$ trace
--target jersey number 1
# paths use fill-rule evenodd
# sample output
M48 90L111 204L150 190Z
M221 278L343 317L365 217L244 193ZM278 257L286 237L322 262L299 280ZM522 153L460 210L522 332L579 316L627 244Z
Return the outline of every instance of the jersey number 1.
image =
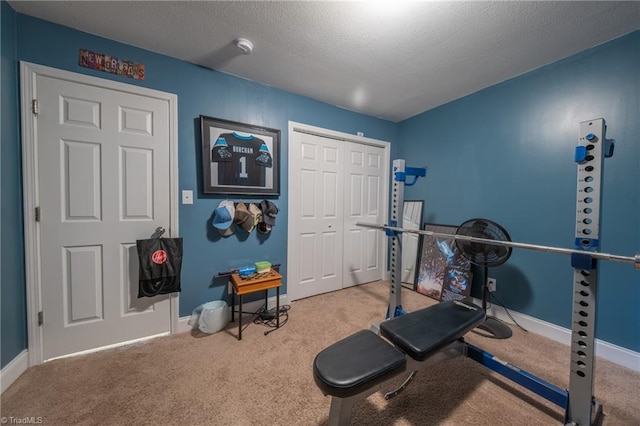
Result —
M239 175L240 178L248 178L248 174L246 168L246 162L247 160L245 156L239 158L240 167L241 169Z

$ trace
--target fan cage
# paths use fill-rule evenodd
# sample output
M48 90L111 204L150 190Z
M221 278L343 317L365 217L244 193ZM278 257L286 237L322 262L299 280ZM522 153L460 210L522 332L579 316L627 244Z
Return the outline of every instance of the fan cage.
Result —
M501 265L507 261L511 255L512 249L507 246L456 239L455 242L457 247L461 254L473 264L484 267L493 267ZM509 234L502 226L490 220L486 219L477 218L466 221L457 228L456 235L458 235L497 241L511 241Z

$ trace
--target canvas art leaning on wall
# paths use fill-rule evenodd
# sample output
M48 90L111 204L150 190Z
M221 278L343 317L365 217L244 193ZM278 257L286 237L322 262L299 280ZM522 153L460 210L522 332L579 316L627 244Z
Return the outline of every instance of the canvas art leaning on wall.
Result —
M450 300L458 300L469 296L471 288L472 279L471 264L469 260L463 257L457 248L454 240L440 237L422 236L422 240L416 284L416 291L439 301ZM426 223L423 228L425 230L445 234L455 234L457 227L449 225L430 224Z

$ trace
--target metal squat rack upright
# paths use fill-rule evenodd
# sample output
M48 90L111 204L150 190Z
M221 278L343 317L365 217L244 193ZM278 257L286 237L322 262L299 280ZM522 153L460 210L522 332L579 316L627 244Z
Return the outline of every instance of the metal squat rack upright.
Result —
M391 206L391 215L389 225L392 227L401 227L403 215L404 193L404 187L414 185L419 177L426 177L426 168L405 167L405 160L401 159L395 159L392 164L393 170L393 178ZM401 232L385 229L385 232L391 239L390 272L390 287L389 304L386 318L392 318L404 313L401 304L401 296L402 248L402 236ZM413 178L410 182L406 182L409 177Z
M565 423L581 425L598 424L602 415L602 406L593 399L593 385L595 350L595 321L596 307L598 260L588 254L598 251L600 246L599 235L603 168L604 158L613 156L614 141L605 139L606 124L603 118L580 122L580 134L574 160L578 165L577 180L575 246L585 254L574 253L571 257L571 265L574 269L573 280L572 328L571 341L571 355L569 397Z

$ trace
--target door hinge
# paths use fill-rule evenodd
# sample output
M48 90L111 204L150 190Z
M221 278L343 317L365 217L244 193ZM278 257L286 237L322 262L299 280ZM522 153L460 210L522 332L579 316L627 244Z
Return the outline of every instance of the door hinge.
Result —
M41 326L43 325L44 321L43 315L43 311L39 311L38 314L38 325Z
M32 110L33 114L37 115L39 112L39 106L38 101L37 99L33 99L32 102Z
M40 212L40 207L38 206L39 207L35 207L35 212L34 214L36 223L37 222L39 222L41 217Z

